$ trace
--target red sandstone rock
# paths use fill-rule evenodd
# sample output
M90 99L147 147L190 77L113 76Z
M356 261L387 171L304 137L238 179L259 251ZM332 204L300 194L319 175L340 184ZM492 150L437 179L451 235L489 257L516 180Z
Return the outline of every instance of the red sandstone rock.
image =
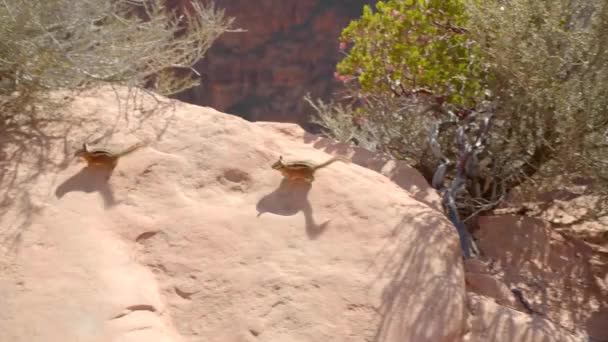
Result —
M332 156L303 143L300 139L283 135L270 129L212 109L178 103L148 112L118 113L113 90L82 93L63 114L67 122L47 126L45 133L69 137L68 147L63 139L51 141L41 169L33 148L21 152L30 157L6 166L1 189L10 200L0 210L0 222L1 230L0 289L0 341L25 342L120 341L358 341L457 341L463 333L466 294L457 235L443 214L414 198L382 174L354 164L337 163L318 171L314 184L284 182L280 173L269 167L280 155L322 161ZM53 166L84 139L101 137L109 127L113 130L100 144L118 148L138 140L149 140L151 144L121 159L108 182L102 168L89 168L68 156L66 165ZM68 132L68 120L86 119L86 124ZM144 102L149 110L157 103L149 97ZM17 183L7 183L8 175L17 175ZM9 154L21 146L8 146Z
M365 151L315 137L290 124L253 123L207 108L179 103L167 104L138 93L137 111L118 112L116 93L108 88L81 93L57 120L37 127L46 144L17 145L4 140L4 155L0 184L0 341L25 342L119 341L123 342L230 341L410 341L414 342L501 341L574 341L573 335L544 317L534 316L493 303L492 298L467 293L465 279L481 293L490 286L485 296L507 297L491 265L468 262L467 270L484 278L479 281L465 276L456 232L437 206L438 196L415 171L405 165ZM545 226L527 223L513 229L511 219L494 221L479 234L484 251L508 272L512 256L519 258L524 273L534 271L539 281L588 289L574 282L585 279L584 260L577 259L569 241L553 239ZM70 157L84 139L103 138L97 143L119 148L139 140L149 140L149 145L120 160L110 179L104 169L88 168ZM337 163L319 171L313 184L285 182L270 166L280 155L322 161L334 154L348 154L354 163ZM586 302L576 297L563 303L571 309L567 321L581 323ZM601 331L604 314L595 310L587 323ZM543 312L569 313L560 307ZM563 296L563 286L551 292ZM557 273L563 284L544 269ZM534 293L524 291L535 305Z
M598 317L606 317L605 307L608 293L601 285L602 280L595 277L590 261L592 254L591 248L583 242L573 238L567 238L552 230L551 223L538 219L514 215L480 217L479 221L480 229L475 235L479 246L492 266L491 275L501 283L520 290L533 310L542 316L548 318L569 330L581 329L587 331L591 337L600 340L608 339L608 330ZM501 294L495 299L500 299L503 293L487 287L482 291L475 291L484 294L491 290Z

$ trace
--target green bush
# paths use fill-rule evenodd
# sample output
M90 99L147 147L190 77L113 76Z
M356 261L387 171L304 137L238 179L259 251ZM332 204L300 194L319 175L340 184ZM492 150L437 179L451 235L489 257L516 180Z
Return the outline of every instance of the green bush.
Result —
M470 217L495 207L515 188L534 178L541 179L561 175L593 178L597 192L608 187L608 51L604 48L608 35L608 3L602 0L579 1L543 0L478 1L474 0L432 1L392 0L378 3L375 13L367 6L361 18L352 22L343 32L341 39L346 56L337 66L337 77L345 82L344 95L328 104L306 98L318 111L317 121L333 136L408 161L438 188L454 190L460 212Z
M362 92L376 93L394 89L409 91L429 91L451 103L461 106L472 106L480 99L483 90L484 74L478 48L467 39L465 26L467 22L464 5L461 0L390 0L377 2L375 11L365 5L361 19L353 20L344 30L341 36L342 46L351 45L350 50L345 58L337 65L337 73L343 77L356 76Z

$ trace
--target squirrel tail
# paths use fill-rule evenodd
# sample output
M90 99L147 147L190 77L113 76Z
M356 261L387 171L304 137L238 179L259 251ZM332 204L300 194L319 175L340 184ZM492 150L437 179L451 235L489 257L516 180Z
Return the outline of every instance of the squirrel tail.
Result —
M319 169L327 166L335 162L340 161L347 163L349 163L352 161L351 160L344 156L335 156L324 162L314 167L314 169Z

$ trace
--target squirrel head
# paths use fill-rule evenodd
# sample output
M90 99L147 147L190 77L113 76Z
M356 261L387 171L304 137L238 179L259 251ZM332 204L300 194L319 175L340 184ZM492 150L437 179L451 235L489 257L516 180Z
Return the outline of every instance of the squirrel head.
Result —
M89 152L88 147L89 146L85 143L83 143L82 148L78 149L74 154L75 157L81 156Z
M274 169L280 169L284 167L282 156L280 156L278 160L274 163L273 163L271 167Z

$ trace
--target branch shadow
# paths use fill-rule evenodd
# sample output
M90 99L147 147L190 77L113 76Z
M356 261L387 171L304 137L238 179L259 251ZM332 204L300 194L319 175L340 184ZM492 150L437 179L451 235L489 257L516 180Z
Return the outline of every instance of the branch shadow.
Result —
M108 208L112 206L116 203L113 193L109 185L108 180L111 175L113 170L110 167L102 166L95 167L91 166L86 166L77 173L65 181L56 188L55 196L60 199L67 193L77 191L88 193L94 192L98 192L101 196L104 202L104 208Z
M302 211L305 218L306 233L309 239L316 239L326 230L330 220L318 225L314 219L312 207L307 197L312 185L304 180L291 180L283 178L278 188L271 193L266 195L259 200L256 206L258 213L258 217L267 212L283 216L292 216Z
M79 118L65 118L59 107L69 105L70 99L66 97L58 100L44 111L28 102L29 96L24 99L17 98L17 107L5 106L0 106L0 248L4 249L3 257L7 257L16 251L22 238L22 234L33 221L33 216L40 211L40 207L33 199L31 185L42 175L67 168L70 161L70 155L68 137L74 133L87 120Z
M145 109L142 97L136 98L133 91L123 92L117 90L115 94L98 93L96 88L71 91L60 91L49 93L38 93L10 100L13 102L0 102L0 241L2 250L14 250L13 246L18 245L22 231L31 225L33 216L38 212L38 205L45 193L51 196L55 191L55 196L61 197L70 191L99 191L103 197L106 207L114 204L113 194L102 179L107 176L107 170L84 169L77 175L57 188L48 189L36 189L42 176L50 179L43 184L54 184L58 176L74 161L73 152L84 140L93 144L103 143L113 140L119 130L127 135L140 132L145 124L152 127L150 140L160 140L174 119L176 109L172 100L152 102ZM129 102L132 109L125 105L117 110L107 107L107 103L115 103L118 97L138 99ZM71 111L86 111L86 115L73 115ZM124 123L130 120L134 123L130 128ZM80 96L84 98L79 102L74 100ZM85 103L91 99L98 102ZM75 101L76 107L70 108Z
M499 278L510 288L520 290L535 312L534 316L545 319L570 332L574 329L586 329L590 337L597 338L597 329L590 329L586 326L595 314L608 307L606 299L602 294L602 290L594 280L590 262L592 251L584 243L552 231L550 224L535 218L513 215L483 216L480 225L486 227L476 233L479 244L493 264L492 273L501 274ZM538 329L548 336L557 337L555 332L548 325L538 318L536 324L530 324L523 335L530 340ZM592 311L591 302L599 303L599 311ZM503 317L496 317L494 323L499 324ZM571 326L566 326L563 322L571 322Z
M536 314L528 315L528 319L524 320L515 316L522 315L519 311L494 303L492 299L485 299L493 304L494 308L486 309L482 302L476 303L470 307L473 314L472 322L475 326L480 324L474 322L478 319L482 320L483 331L479 337L483 336L483 339L489 341L519 341L523 342L546 341L578 341L580 340L570 333L572 332L547 318ZM492 317L485 322L482 317Z
M0 263L10 261L10 256L16 257L18 249L22 240L22 235L26 230L28 226L32 223L34 214L40 211L40 207L36 206L32 201L29 192L25 192L19 199L18 208L17 213L8 218L5 212L3 215L3 227L0 231L0 251L3 257ZM1 208L4 204L0 204Z
M452 227L448 220L431 210L414 218L406 217L395 226L389 239L377 255L369 269L379 269L375 282L383 285L381 303L377 310L381 318L377 329L371 341L376 342L385 342L397 340L414 341L459 340L465 331L457 331L454 325L462 324L463 330L465 325L462 308L467 306L459 306L453 298L461 298L465 301L467 296L463 278L458 276L462 255L456 238L451 248L439 250L437 246L446 246L445 239L449 236L444 229L436 229L441 225ZM508 340L529 342L538 340L539 336L543 336L547 340L557 341L568 331L542 316L534 315L526 322L515 322L512 309L501 307L498 312L481 310L475 315L491 317L484 326L484 335L488 341ZM543 254L550 252L534 243L530 251L515 251L502 261L511 267L517 267L531 262L532 258L531 252ZM525 245L524 240L535 240L533 230L528 227L527 232L514 232L508 237L517 241L506 241L505 244ZM566 274L580 274L580 270L564 265ZM440 335L452 326L454 335ZM440 258L441 269L437 269L438 264L432 265L432 260ZM563 304L568 308L570 299ZM569 280L567 286L575 286Z
M377 342L385 342L398 340L407 341L445 341L458 339L461 333L458 329L448 336L446 327L458 325L461 321L453 322L453 318L462 320L464 302L457 299L463 297L463 277L459 276L461 259L460 251L455 238L453 248L441 250L434 246L445 247L446 231L435 227L446 225L446 221L430 210L413 219L410 217L404 218L393 230L388 241L378 254L371 266L379 271L374 282L389 282L383 287L381 304L378 309L381 319L372 341ZM443 258L439 264L433 260ZM415 231L407 228L413 226ZM427 277L428 273L435 276Z

